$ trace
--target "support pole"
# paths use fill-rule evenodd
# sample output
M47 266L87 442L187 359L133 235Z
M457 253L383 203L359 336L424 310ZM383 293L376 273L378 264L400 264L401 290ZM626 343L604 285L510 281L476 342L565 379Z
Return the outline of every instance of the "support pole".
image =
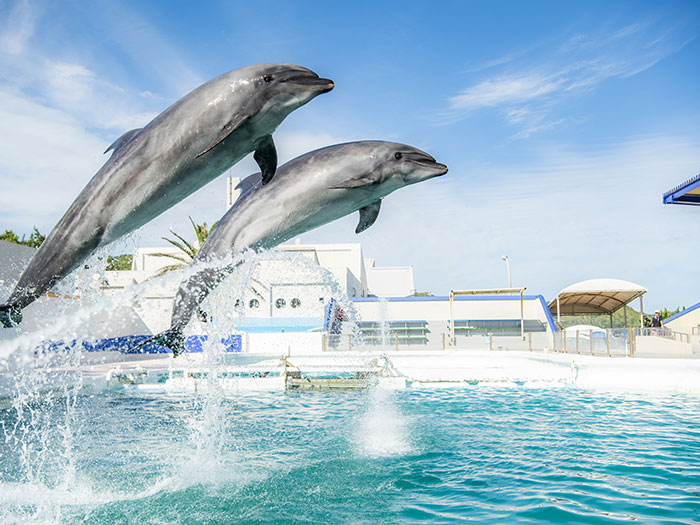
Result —
M594 355L594 347L593 334L593 330L591 329L589 329L589 337L590 349L591 355Z
M643 300L643 296L640 295L640 328L643 329L644 327L644 315Z
M560 298L558 294L556 298L557 306L557 319L558 323L561 323L561 315Z
M635 348L634 331L632 327L631 327L627 330L629 330L629 336L630 352L630 356L633 357L635 356Z
M524 331L524 290L520 290L520 302L521 324L521 340L523 341L525 340Z
M454 346L454 336L455 338L454 331L454 317L453 302L454 294L452 290L450 293L450 346Z

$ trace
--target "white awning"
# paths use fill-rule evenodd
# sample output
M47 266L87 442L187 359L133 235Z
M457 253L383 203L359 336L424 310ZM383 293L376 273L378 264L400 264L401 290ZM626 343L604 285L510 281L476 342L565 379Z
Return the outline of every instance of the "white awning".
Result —
M645 288L637 284L625 280L607 279L596 279L579 282L564 288L549 304L550 311L555 315L600 314L611 314L647 292ZM562 312L557 312L560 306Z

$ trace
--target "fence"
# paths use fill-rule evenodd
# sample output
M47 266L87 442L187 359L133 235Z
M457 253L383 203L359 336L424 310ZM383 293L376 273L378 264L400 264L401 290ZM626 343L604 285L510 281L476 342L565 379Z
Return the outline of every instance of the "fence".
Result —
M615 356L613 355L634 356L636 349L636 342L638 337L656 337L681 343L691 343L689 334L673 331L667 328L638 328L624 328L568 331L564 330L559 331L554 334L554 351L564 353Z
M534 331L524 333L524 339L518 334L506 334L498 332L475 333L471 331L455 334L454 345L449 345L449 332L431 333L429 337L423 338L420 343L406 335L403 331L385 330L381 335L364 333L323 334L322 351L343 351L381 348L385 350L445 350L449 349L542 351L550 349L560 353L595 355L602 356L635 356L637 348L637 337L657 337L664 340L682 343L691 343L689 334L673 331L667 328L640 328L623 328L568 331L562 330L553 333Z
M373 335L344 333L340 334L333 334L325 333L322 341L323 351L343 351L367 349L402 350L436 350L459 349L488 350L508 350L539 351L552 346L551 336L544 332L525 332L525 338L521 338L520 333L505 335L490 332L483 334L475 334L471 333L456 335L454 345L449 345L449 332L433 333L430 338L425 338L421 344L417 344L415 340L408 338L400 331L395 332L390 330L383 333L381 337Z

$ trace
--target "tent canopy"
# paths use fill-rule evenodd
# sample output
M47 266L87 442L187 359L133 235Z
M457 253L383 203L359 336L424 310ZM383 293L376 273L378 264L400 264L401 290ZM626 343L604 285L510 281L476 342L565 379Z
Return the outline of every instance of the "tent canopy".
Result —
M625 280L607 279L598 279L588 280L573 284L563 289L549 304L550 311L555 315L602 314L611 314L647 292L645 288L637 284ZM561 307L561 313L557 310Z

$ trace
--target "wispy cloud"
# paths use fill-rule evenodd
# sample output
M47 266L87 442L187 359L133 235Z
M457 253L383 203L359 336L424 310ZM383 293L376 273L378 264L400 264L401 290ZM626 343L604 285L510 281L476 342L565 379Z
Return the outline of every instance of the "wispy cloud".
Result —
M567 38L564 42L544 56L536 56L535 48L514 60L507 56L488 65L490 69L503 64L502 71L481 79L448 99L449 113L445 119L446 123L462 119L479 110L490 109L499 111L506 120L520 128L514 137L525 137L539 131L553 128L567 120L554 114L556 106L566 98L575 96L595 88L604 82L616 78L627 78L647 70L663 59L685 46L689 42L669 28L658 28L649 22L628 24L623 27L592 35L577 34Z
M39 8L33 5L27 0L21 0L9 8L9 3L0 13L6 10L5 14L0 16L4 21L0 26L0 52L15 55L22 53L35 30L36 21L39 15Z
M463 91L450 99L451 109L469 111L484 107L497 107L506 104L512 104L530 101L561 90L564 79L561 73L546 75L531 72L524 74L507 76L485 80L474 86Z

